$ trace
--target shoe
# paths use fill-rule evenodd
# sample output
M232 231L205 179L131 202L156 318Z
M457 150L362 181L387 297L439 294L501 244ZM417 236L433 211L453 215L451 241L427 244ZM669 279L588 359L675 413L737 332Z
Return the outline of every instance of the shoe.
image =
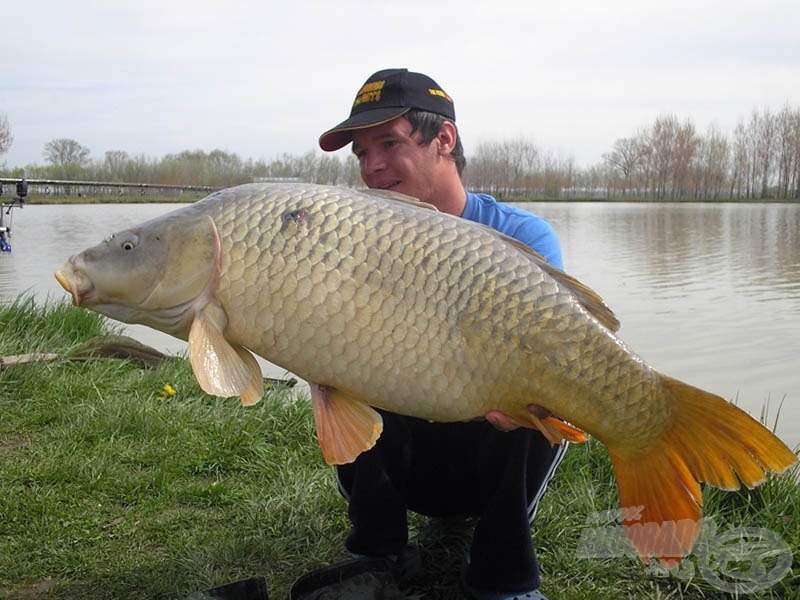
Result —
M462 576L460 582L461 590L465 597L471 600L548 600L543 594L536 589L525 592L503 592L479 590L469 585Z
M407 545L400 553L378 558L352 553L353 558L357 560L374 560L383 561L397 582L405 582L415 578L422 574L423 570L422 558L419 549L415 546L411 545Z
M268 595L266 581L263 577L255 577L249 579L235 582L211 589L194 593L183 600L268 600Z
M419 550L414 546L407 546L400 554L383 557L372 557L360 555L353 555L353 560L345 561L324 567L307 573L294 582L289 591L288 600L298 600L317 595L316 593L329 588L333 589L348 585L357 588L362 594L366 589L383 593L390 590L398 590L397 585L406 583L422 573L422 562Z
M470 600L547 600L547 597L536 589L523 592L504 592L484 590L480 590L470 585L466 580L466 575L470 562L470 556L467 552L461 572L460 579L460 587L464 596Z

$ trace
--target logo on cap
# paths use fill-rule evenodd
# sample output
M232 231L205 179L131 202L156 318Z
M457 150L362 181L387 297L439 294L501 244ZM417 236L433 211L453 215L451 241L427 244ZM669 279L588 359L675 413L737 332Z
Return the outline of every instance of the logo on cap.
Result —
M353 104L353 109L363 103L376 102L380 102L382 90L385 84L385 80L380 80L378 81L370 82L363 85L361 89L358 92Z
M443 98L453 104L452 98L442 90L440 89L429 88L428 91L429 94Z

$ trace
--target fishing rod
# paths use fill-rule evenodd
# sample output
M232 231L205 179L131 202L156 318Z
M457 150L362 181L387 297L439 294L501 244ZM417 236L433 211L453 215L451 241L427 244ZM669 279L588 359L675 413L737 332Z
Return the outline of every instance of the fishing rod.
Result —
M16 206L23 207L25 199L28 194L28 181L24 178L15 184L16 197L13 198L10 203L6 204L0 201L0 252L5 252L10 253L12 250L10 240L12 229L13 216L12 211ZM0 185L0 196L2 196L4 186ZM8 217L8 224L6 224L6 217Z

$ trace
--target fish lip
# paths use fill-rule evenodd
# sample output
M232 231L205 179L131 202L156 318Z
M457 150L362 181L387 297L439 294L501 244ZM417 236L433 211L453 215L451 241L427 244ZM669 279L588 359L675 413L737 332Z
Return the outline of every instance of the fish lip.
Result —
M78 306L84 305L94 292L94 286L90 283L82 287L75 282L66 274L61 269L55 273L55 277L59 284L68 292L72 295L72 301L73 305Z

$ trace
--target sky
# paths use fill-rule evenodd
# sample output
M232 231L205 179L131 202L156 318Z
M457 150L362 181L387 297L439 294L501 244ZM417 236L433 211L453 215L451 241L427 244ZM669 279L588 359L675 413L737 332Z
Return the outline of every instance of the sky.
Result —
M523 139L546 153L587 168L599 163L618 138L631 137L666 114L691 121L701 135L713 126L728 134L757 110L800 109L800 5L797 0L659 0L491 0L405 0L399 3L368 0L153 1L5 0L0 41L0 115L7 117L15 141L0 163L9 168L46 164L43 147L53 139L72 138L91 151L91 158L101 161L108 150L156 158L188 150L224 150L245 159L270 161L284 153L322 152L317 145L318 135L346 118L356 92L369 75L382 68L403 67L430 75L454 99L457 123L468 157L481 143Z

